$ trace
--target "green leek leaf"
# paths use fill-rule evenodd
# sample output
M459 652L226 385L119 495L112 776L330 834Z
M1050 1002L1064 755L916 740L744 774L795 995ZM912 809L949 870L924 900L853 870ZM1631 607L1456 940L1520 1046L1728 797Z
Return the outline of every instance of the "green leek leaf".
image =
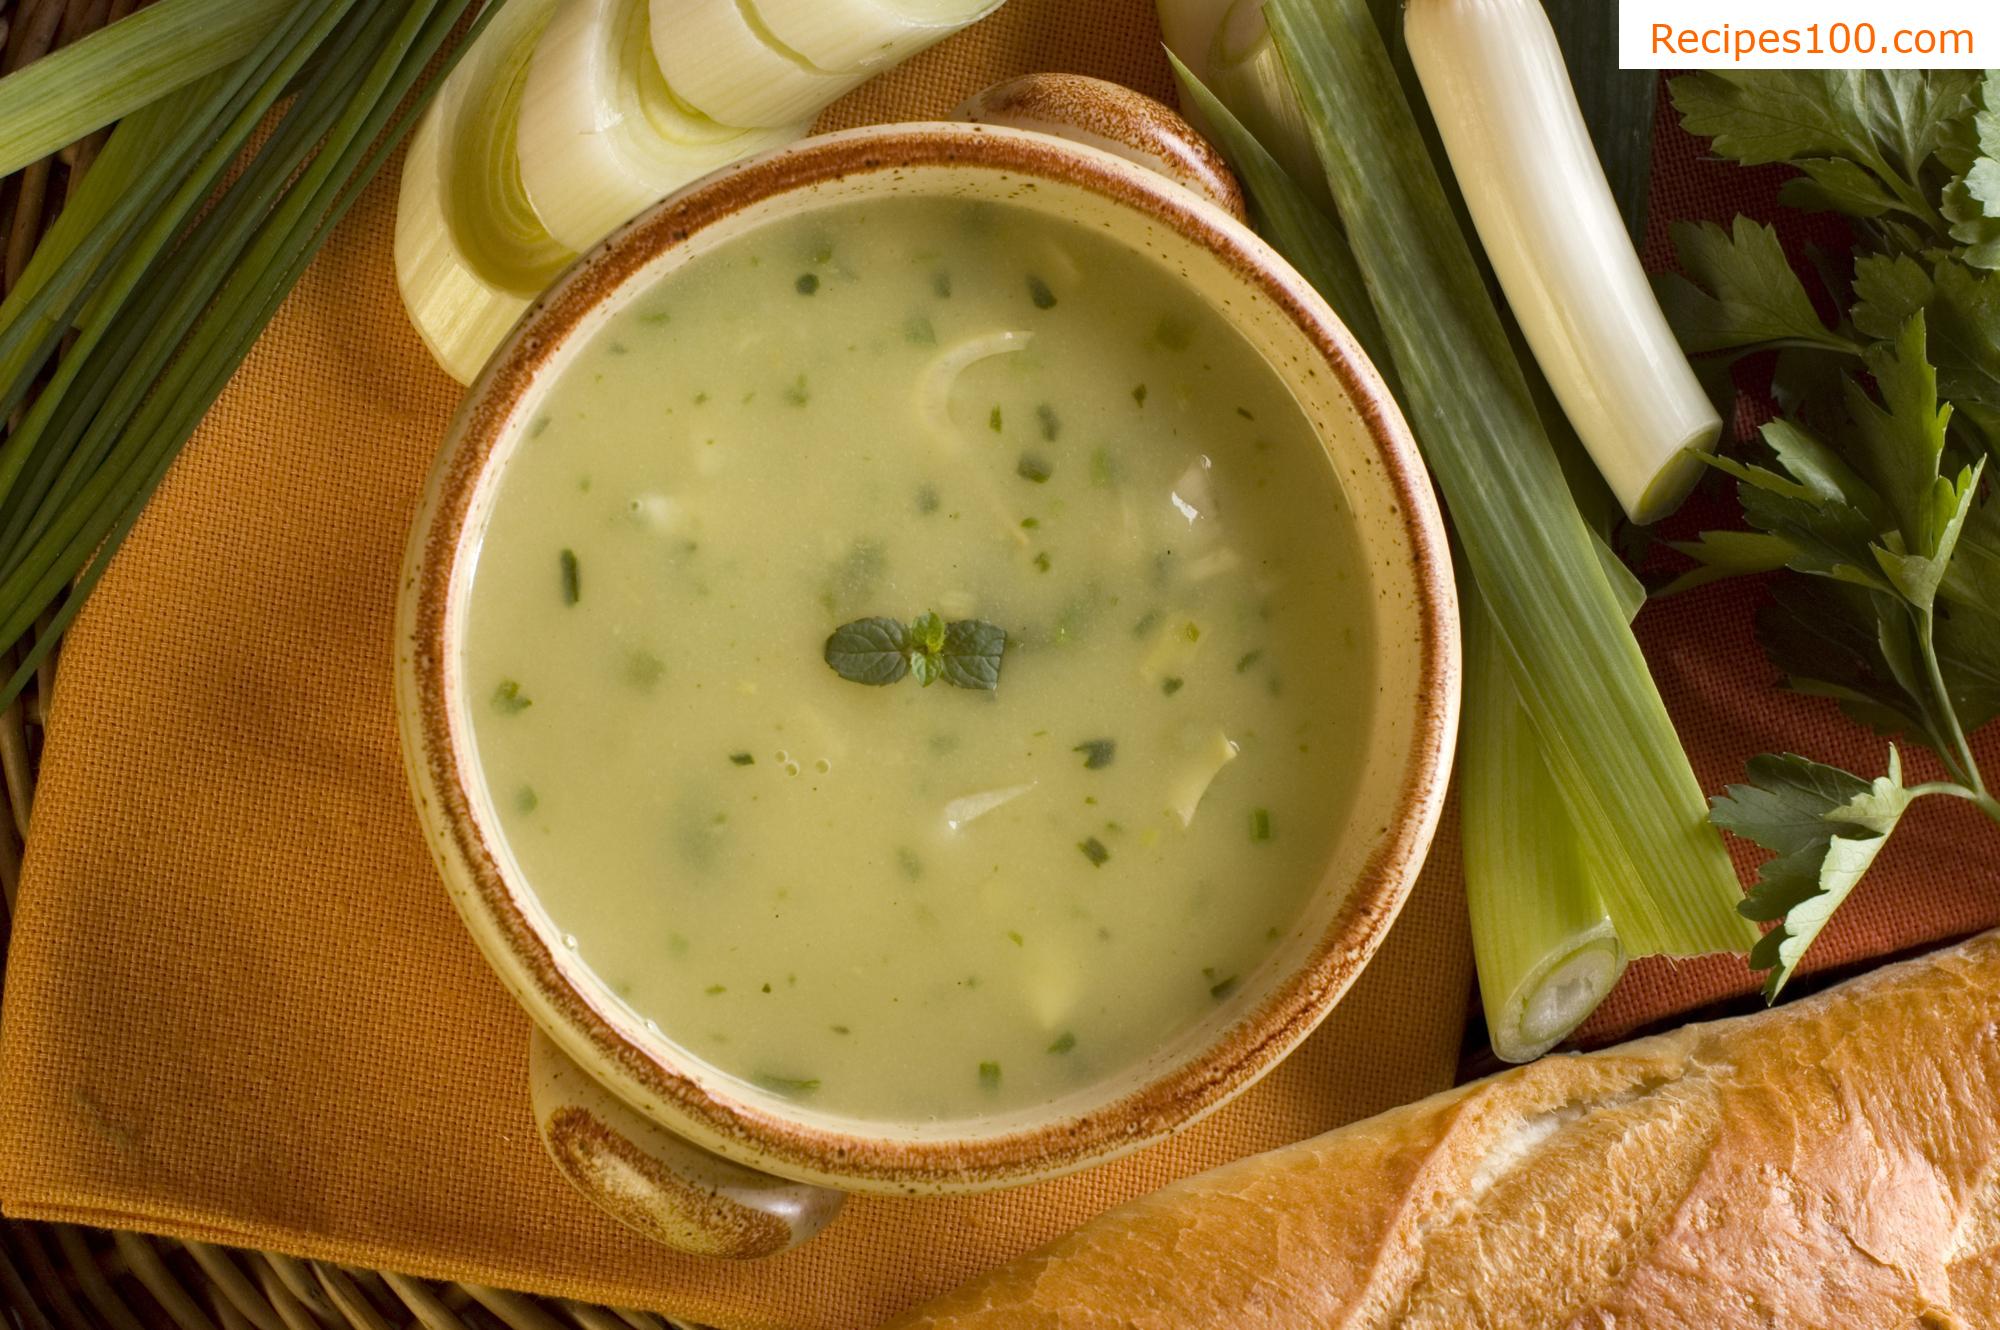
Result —
M1523 699L1580 831L1608 866L1606 907L1631 953L1693 954L1741 949L1754 936L1733 910L1741 895L1691 769L1568 489L1527 384L1421 137L1365 0L1270 0L1267 11L1311 124L1337 207L1382 322L1409 417L1449 507Z

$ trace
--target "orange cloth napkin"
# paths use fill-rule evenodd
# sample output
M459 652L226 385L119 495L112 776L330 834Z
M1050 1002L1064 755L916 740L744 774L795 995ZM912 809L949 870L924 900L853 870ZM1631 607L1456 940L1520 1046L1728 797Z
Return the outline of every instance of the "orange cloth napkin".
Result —
M724 1326L862 1327L1043 1241L1115 1203L1234 1157L1289 1142L1446 1086L1452 1078L1470 977L1462 907L1446 854L1352 994L1308 1045L1238 1103L1165 1146L1067 1180L977 1199L852 1201L827 1233L795 1253L751 1266L685 1259L631 1237L570 1192L543 1155L528 1110L525 1021L470 945L433 872L407 801L391 707L391 614L402 545L434 447L459 396L407 327L390 272L393 176L371 193L288 302L163 487L70 637L62 667L0 1021L0 1193L8 1215L134 1228L667 1311ZM829 116L837 124L937 116L994 79L1032 70L1073 69L1171 95L1148 0L1015 0L990 22L859 93Z

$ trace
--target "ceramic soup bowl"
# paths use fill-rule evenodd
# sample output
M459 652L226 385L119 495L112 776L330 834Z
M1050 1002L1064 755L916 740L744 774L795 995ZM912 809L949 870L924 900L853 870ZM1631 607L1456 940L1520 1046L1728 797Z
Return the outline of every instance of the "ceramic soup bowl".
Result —
M653 208L583 257L527 315L469 393L442 449L410 542L397 629L398 704L407 767L422 822L445 881L476 942L535 1025L528 1075L537 1122L554 1163L573 1183L627 1225L685 1251L738 1258L779 1251L815 1233L849 1192L911 1194L978 1191L1050 1178L1144 1147L1216 1109L1256 1081L1314 1029L1376 951L1416 877L1441 810L1455 729L1461 667L1449 559L1431 487L1398 410L1355 341L1312 287L1240 221L1241 199L1213 152L1171 111L1141 96L1088 80L1044 75L993 89L967 105L964 121L877 126L815 138L710 177ZM1345 812L1301 928L1202 1021L1112 1080L985 1121L886 1125L845 1119L727 1076L693 1058L619 999L568 947L509 852L476 759L461 659L469 586L499 479L549 384L579 345L626 301L696 254L774 220L889 194L1003 200L1088 225L1156 257L1276 368L1310 421L1353 512L1373 623L1375 698L1351 759L1366 776Z

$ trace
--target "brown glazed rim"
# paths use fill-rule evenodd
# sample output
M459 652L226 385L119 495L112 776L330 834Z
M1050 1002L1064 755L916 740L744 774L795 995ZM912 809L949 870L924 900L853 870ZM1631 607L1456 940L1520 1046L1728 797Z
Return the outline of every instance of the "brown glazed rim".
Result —
M1442 528L1427 476L1399 410L1357 344L1310 288L1252 233L1185 189L1104 153L1032 132L941 122L857 130L821 137L743 164L655 207L599 246L537 304L486 370L463 406L433 484L437 506L421 544L411 653L422 762L442 805L443 831L469 870L470 907L487 915L516 970L509 983L528 984L573 1037L594 1049L617 1094L654 1098L667 1114L663 1124L733 1158L792 1176L867 1191L965 1191L1051 1176L1137 1148L1210 1111L1259 1076L1309 1033L1369 961L1410 891L1441 812L1453 740L1460 671L1454 591ZM461 767L451 719L450 591L468 517L489 458L547 358L622 283L671 247L770 196L855 177L934 167L994 170L1009 178L1085 187L1209 249L1295 323L1317 348L1361 418L1396 494L1420 623L1421 682L1394 820L1309 957L1202 1054L1106 1105L1011 1132L968 1138L887 1139L798 1122L703 1086L657 1050L629 1039L561 973L552 938L540 934L510 888L474 814L477 773Z

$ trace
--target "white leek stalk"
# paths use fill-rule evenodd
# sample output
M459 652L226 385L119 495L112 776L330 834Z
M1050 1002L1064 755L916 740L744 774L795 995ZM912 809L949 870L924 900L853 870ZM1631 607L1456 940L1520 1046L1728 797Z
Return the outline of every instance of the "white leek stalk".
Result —
M1003 0L752 0L751 6L775 41L821 69L843 71L868 68L871 72L904 59L994 11Z
M673 94L654 60L646 0L564 0L533 53L523 94L518 134L520 174L528 197L554 239L581 252L655 201L733 161L795 140L810 128L810 114L776 128L743 129L722 124L690 108ZM726 0L709 0L708 8L727 8Z
M753 0L650 0L653 48L660 72L679 98L721 124L778 128L815 117L820 110L876 72L860 67L844 70L821 68L777 40L766 27Z
M516 126L530 55L554 13L559 0L508 0L447 78L414 135L403 168L395 234L395 256L399 289L416 330L440 365L460 383L469 383L535 295L576 255L550 236L526 198L517 159Z
M1470 214L1519 324L1572 425L1630 518L1650 524L1679 506L1702 469L1697 455L1715 448L1722 423L1679 348L1652 293L1588 135L1553 29L1539 0L1409 0L1405 22L1408 48Z
M1157 5L1165 44L1211 93L1220 100L1323 209L1331 202L1301 105L1271 35L1264 13L1265 0L1160 0ZM1194 98L1183 87L1180 101L1184 113L1205 132L1210 128Z

